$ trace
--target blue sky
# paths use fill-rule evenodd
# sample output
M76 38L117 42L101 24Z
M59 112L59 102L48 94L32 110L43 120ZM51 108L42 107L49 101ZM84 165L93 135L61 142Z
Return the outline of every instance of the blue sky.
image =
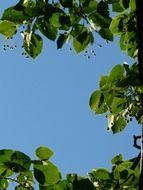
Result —
M127 61L131 62L122 51L120 52L117 41L114 43L106 44L97 37L97 43L100 43L104 46L100 49L97 44L89 49L90 60L82 54L77 56L73 51L70 51L70 44L65 46L62 50L56 50L56 44L44 39L44 48L42 53L36 60L28 59L21 55L22 51L19 42L20 36L16 37L15 42L19 47L14 50L8 50L3 53L2 46L5 42L0 35L0 44L1 48L0 53L0 126L1 130L0 145L0 149L9 148L20 150L26 153L34 158L34 151L38 146L43 145L50 147L55 153L53 160L63 174L76 172L81 175L85 175L94 168L101 167L111 168L110 159L118 153L123 153L126 159L136 156L139 151L132 147L134 134L139 135L140 129L135 122L128 126L123 133L115 135L106 131L107 121L105 117L96 115L90 111L89 104L89 99L91 94L98 86L98 80L100 76L108 73L113 65ZM3 9L18 1L3 1L0 8L0 15ZM90 52L93 48L96 52L96 56L92 56Z

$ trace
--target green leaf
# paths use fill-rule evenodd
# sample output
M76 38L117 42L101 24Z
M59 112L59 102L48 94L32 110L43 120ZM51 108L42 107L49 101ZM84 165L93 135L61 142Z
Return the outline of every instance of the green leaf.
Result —
M61 181L54 185L54 190L69 190L68 185L68 184L67 180L62 180L64 181Z
M80 11L81 11L80 8L81 7L73 6L73 8L69 10L70 16L69 14L70 18L70 20L73 27L74 25L79 23L82 18L83 17L79 14L75 14Z
M131 0L120 0L120 6L124 9L128 9L129 7L129 1Z
M100 102L101 92L100 90L97 90L91 95L89 103L91 110L95 111L96 112L98 108Z
M76 53L79 53L87 48L90 43L92 43L93 37L91 32L86 31L80 34L75 38L73 38L73 46Z
M113 35L109 29L110 28L101 28L98 33L99 33L102 38L107 39L105 40L113 41Z
M25 32L24 35L24 48L27 53L34 59L35 58L41 53L43 45L43 41L41 37L37 34L35 34L31 31L32 32Z
M31 160L28 156L23 153L22 152L4 149L5 150L0 150L0 173L1 171L4 176L10 176L14 173L12 172L22 172L28 170L29 170L31 164Z
M38 27L41 33L47 37L49 39L53 41L56 39L58 31L57 28L51 25L44 19L39 19L38 22Z
M106 17L101 15L100 13L96 12L92 13L89 15L89 20L93 20L91 21L96 24L96 25L105 28L103 27L108 28L109 27L111 22L111 18Z
M95 0L81 0L82 6L82 12L85 13L90 13L96 10L97 6L97 1Z
M36 156L42 160L47 159L47 160L51 158L53 155L54 154L53 151L51 151L48 147L42 146L36 149Z
M71 8L73 4L73 0L59 0L61 4L64 8Z
M117 64L119 65L114 66L111 71L109 75L108 80L109 83L116 82L120 79L122 79L122 78L124 74L124 69L123 65Z
M55 27L58 28L61 26L60 20L60 16L64 15L62 14L64 13L56 12L54 13L53 13L49 19L50 26L51 25Z
M99 85L100 89L101 88L105 85L106 85L108 78L108 76L101 76L100 78Z
M16 34L17 30L16 28L16 24L12 22L4 20L5 21L0 22L0 33L4 35L6 37L11 37Z
M75 181L73 185L73 189L76 190L95 190L95 188L92 182L88 179L81 179L76 181Z
M136 9L136 1L134 0L130 0L129 5L132 11L135 11Z
M70 29L71 23L70 16L68 15L61 15L59 19L60 25L61 23L60 30L63 30L68 31Z
M11 156L14 152L14 150L8 149L3 149L1 150L0 151L0 164L3 163L7 162L7 161L11 160Z
M60 180L61 176L60 178L60 173L56 166L50 162L48 161L49 162L44 162L43 165L38 164L34 164L34 175L36 179L40 184L45 186L57 184L56 183Z
M110 173L105 169L101 169L103 168L99 169L94 169L92 173L93 177L94 175L95 180L109 180L110 178Z
M77 174L68 174L67 173L66 178L69 183L74 183L78 178Z
M113 164L117 165L123 162L123 156L124 155L120 154L116 156L111 160L112 165L115 165Z
M30 17L23 13L23 11L16 10L15 7L11 7L7 9L6 9L3 14L1 19L4 20L10 21L16 24L21 24L25 21L29 20Z
M0 182L0 189L2 190L6 190L8 188L9 184L7 179L2 179L1 177Z
M74 24L76 25L73 25L72 31L70 33L73 37L77 37L81 34L85 32L87 32L87 28L83 25L79 24Z
M127 47L128 38L127 37L126 33L122 33L120 37L120 46L121 50L125 51Z
M119 97L118 96L117 98L115 93L113 100L112 99L112 104L109 106L111 106L111 110L113 114L117 114L121 112L123 110L123 106L126 101L125 97L124 99L124 93L123 95L121 94L123 96Z
M125 184L127 180L128 181L129 176L134 178L131 179L135 178L134 177L133 174L134 176L134 171L132 171L132 170L125 167L121 164L119 165L117 165L114 170L113 175L114 173L114 177L117 181L118 179L122 184L122 181L125 181ZM130 184L132 180L131 180L129 184ZM131 175L132 173L132 177Z
M103 17L108 18L109 18L109 10L108 3L105 1L100 1L97 6L97 12L103 16Z
M100 92L102 91L98 90L96 91L91 95L89 104L91 108L95 113L96 111L96 114L100 114L104 113L108 110L105 100L104 94Z
M66 33L62 34L60 34L57 40L57 47L58 49L62 48L66 41L68 37L68 34Z
M111 22L109 29L110 29L112 33L117 34L123 34L121 33L126 31L124 31L125 29L126 22L127 16L127 14L125 13L121 13L123 14L120 14L113 18L113 20Z
M112 127L111 128L111 129L113 133L113 134L121 132L126 126L127 124L126 120L122 117L119 117L114 123Z
M29 170L31 164L31 160L30 157L23 153L18 151L14 151L10 158L10 161L5 162L5 165L10 169L15 172L20 172L24 171Z
M120 12L124 11L124 9L120 4L120 2L116 2L118 3L113 3L112 6L112 11L115 12Z
M130 57L134 57L135 55L136 49L137 51L138 47L137 38L138 40L137 35L134 31L132 32L127 32L126 34L128 39L126 48L127 50L127 52Z

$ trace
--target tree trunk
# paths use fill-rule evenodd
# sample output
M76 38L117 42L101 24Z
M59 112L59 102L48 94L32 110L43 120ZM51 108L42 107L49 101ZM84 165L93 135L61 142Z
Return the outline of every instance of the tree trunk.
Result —
M138 40L138 65L140 81L143 82L143 0L136 0L136 14L137 24ZM140 162L141 168L140 181L139 190L143 190L143 168L142 170L143 164L143 113L142 115L142 119L141 123L142 127L142 135L141 139L142 137L141 144L141 160ZM140 99L142 110L142 114L143 112L143 94L141 94L141 99Z

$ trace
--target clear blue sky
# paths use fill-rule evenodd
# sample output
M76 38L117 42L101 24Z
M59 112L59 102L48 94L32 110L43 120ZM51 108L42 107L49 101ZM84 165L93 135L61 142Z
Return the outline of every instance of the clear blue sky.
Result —
M124 53L121 53L118 47L118 43L105 44L98 37L96 42L104 45L100 49L96 44L93 48L96 52L97 56L88 60L83 54L77 56L76 54L69 50L70 45L66 45L62 50L56 50L56 45L48 40L44 42L44 49L42 53L36 60L28 59L21 55L22 51L18 42L21 37L19 36L15 41L19 47L12 51L10 50L3 52L1 47L0 54L0 126L1 130L0 141L0 149L9 148L20 150L30 155L34 158L34 151L38 146L43 145L50 147L55 153L53 160L63 174L76 172L81 175L85 175L94 168L99 167L111 167L110 162L111 158L117 154L123 153L126 159L136 156L139 151L132 147L134 134L138 135L141 129L134 123L126 128L123 133L115 135L106 131L107 121L103 116L96 116L91 112L88 104L90 95L98 86L98 80L100 76L108 73L113 65L128 61ZM0 13L6 7L18 1L12 1L4 0L1 2ZM2 36L0 36L0 47L4 42Z

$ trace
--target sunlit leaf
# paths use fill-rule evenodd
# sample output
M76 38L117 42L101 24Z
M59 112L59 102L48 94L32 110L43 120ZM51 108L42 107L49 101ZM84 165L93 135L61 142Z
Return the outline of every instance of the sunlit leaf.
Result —
M111 128L111 129L113 133L113 134L121 132L126 126L127 124L126 120L122 117L120 117L117 119L116 120Z
M120 154L118 155L113 158L112 159L111 161L112 165L116 164L117 165L123 162L123 156L124 155Z
M62 180L64 181L59 181L58 183L54 185L54 190L68 190L69 189L67 180Z
M126 47L128 55L132 57L134 57L134 54L138 46L137 40L137 36L135 32L133 31L134 32L129 32L126 34L128 38L127 45Z
M43 45L43 41L41 37L37 34L35 34L31 31L32 32L25 32L24 35L24 48L25 50L28 54L29 55L34 59L35 58L41 53Z
M37 148L35 152L37 157L41 159L50 159L53 155L54 154L52 150L51 151L48 147L42 146L38 148Z
M124 14L120 14L113 18L110 25L109 29L110 29L112 33L117 34L122 34L123 30L124 32L124 26L125 28L124 23L125 21L126 23L127 15L125 12Z
M7 9L6 9L3 14L2 16L2 20L5 20L10 21L16 24L22 24L23 22L28 20L29 18L29 16L25 15L27 14L24 14L22 10L16 10L16 8L15 7L11 7Z
M16 31L17 33L16 24L14 23L9 21L3 20L5 21L0 22L0 33L4 35L6 37L13 37L11 36L15 35Z
M121 50L124 50L125 51L127 47L128 38L127 37L126 33L122 33L120 39L120 46Z
M98 109L99 101L100 103L101 92L102 91L98 90L96 91L91 95L89 104L92 110L95 111Z
M4 190L8 188L9 184L7 179L3 178L1 178L0 181L0 189Z
M111 71L108 78L108 82L112 83L113 82L117 81L122 78L124 73L124 69L123 65L117 64L119 65L114 66Z
M135 11L136 9L136 1L134 0L130 0L129 5L131 9L131 10Z
M95 179L102 180L108 180L110 177L110 173L105 169L94 169L92 173Z
M61 25L60 20L60 16L63 14L59 12L55 12L57 13L53 13L51 17L49 19L50 26L51 25L54 27L59 28Z
M99 86L100 88L104 86L107 82L108 78L108 76L101 76L99 82Z
M34 175L36 179L40 184L45 186L48 185L52 185L56 183L60 180L61 176L60 178L60 173L56 166L50 162L48 162L42 165L38 164L34 164Z
M123 106L126 101L125 97L124 99L124 95L123 93L123 97L121 93L121 97L116 97L116 95L115 93L115 97L114 97L111 105L109 106L111 106L111 110L113 114L118 114L119 113L123 110Z

